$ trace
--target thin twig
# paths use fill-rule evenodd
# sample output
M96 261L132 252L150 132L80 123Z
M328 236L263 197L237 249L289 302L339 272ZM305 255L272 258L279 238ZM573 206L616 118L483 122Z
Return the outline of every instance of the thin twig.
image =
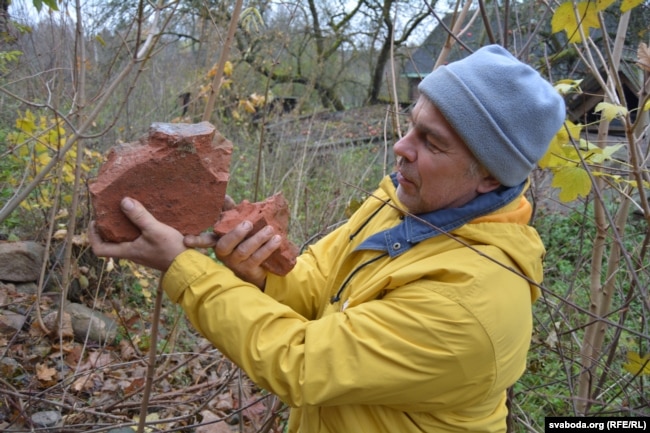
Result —
M162 307L163 290L162 285L164 274L162 274L159 279L156 292L156 298L154 308L149 349L149 355L146 378L140 411L140 416L138 426L137 433L143 433L146 425L147 413L149 401L154 380L157 348L158 331L160 319L160 314Z

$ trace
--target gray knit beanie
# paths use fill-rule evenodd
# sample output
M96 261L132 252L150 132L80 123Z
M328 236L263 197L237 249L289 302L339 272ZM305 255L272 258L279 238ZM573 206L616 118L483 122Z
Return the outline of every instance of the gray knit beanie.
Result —
M559 93L531 67L519 61L501 46L491 45L482 48L464 59L440 67L425 77L419 85L419 91L430 99L460 136L475 156L500 183L506 186L515 186L524 181L539 160L545 153L551 140L565 121L565 104Z

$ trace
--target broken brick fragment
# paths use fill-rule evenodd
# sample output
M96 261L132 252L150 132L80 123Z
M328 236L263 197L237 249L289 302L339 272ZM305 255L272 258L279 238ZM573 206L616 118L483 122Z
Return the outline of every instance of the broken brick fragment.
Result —
M229 177L229 168L232 151L232 143L224 138L208 121L195 124L179 123L154 123L150 128L148 136L138 141L112 147L96 178L89 187L93 208L93 215L99 235L106 241L113 242L133 241L141 232L125 217L120 208L121 199L128 196L140 201L155 218L185 234L197 235L214 224L222 209Z
M268 271L281 276L286 275L295 265L299 250L297 246L287 239L289 216L288 205L282 193L277 193L261 202L254 203L244 200L234 208L223 212L213 228L217 235L222 236L234 229L241 221L248 220L253 224L253 228L249 234L251 236L268 225L272 226L277 234L281 235L282 241L279 248L261 265Z

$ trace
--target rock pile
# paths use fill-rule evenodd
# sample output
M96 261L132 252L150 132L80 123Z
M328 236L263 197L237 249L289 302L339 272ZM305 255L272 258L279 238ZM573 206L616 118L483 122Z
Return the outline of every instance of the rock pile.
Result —
M10 300L12 296L31 295L36 293L45 254L45 246L33 241L2 241L0 245L0 305L6 304L6 307L0 307L0 335L12 335L21 330L28 320L29 310L19 303L3 302L3 296ZM87 337L90 341L100 343L113 341L117 334L117 324L112 318L100 312L95 311L80 304L65 301L63 310L64 314L63 324L69 324L69 335L83 341ZM55 330L58 325L56 321L58 305L43 316L43 320L51 330ZM56 292L56 303L60 302L60 296Z

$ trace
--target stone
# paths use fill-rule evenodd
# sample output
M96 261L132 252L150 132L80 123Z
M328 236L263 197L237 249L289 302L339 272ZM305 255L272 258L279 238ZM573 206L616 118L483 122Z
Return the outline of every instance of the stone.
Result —
M148 136L136 142L115 146L110 151L96 178L89 187L93 208L93 217L99 234L105 241L114 242L133 241L141 232L121 213L120 202L125 195L138 200L160 221L175 228L184 234L197 235L212 226L218 218L225 200L226 187L229 180L229 168L232 151L232 143L224 138L208 121L195 124L179 123L154 123L150 128Z
M90 341L102 344L112 344L115 340L117 336L118 325L115 321L106 315L78 303L67 303L64 308L64 312L70 315L74 338L78 341L86 341L86 336Z
M0 241L0 281L17 282L33 282L38 280L42 267L45 250L44 246L39 243L31 241L18 241L14 242L8 241Z
M234 208L223 212L219 220L213 227L214 233L221 237L236 227L241 221L248 220L254 225L249 237L269 224L282 238L281 246L261 265L267 270L281 276L286 275L295 265L299 251L298 247L287 238L289 215L288 205L282 193L278 193L261 202L254 203L244 200Z
M6 335L14 333L20 331L25 323L27 319L24 315L8 310L0 309L0 335Z
M54 431L54 428L62 427L62 416L60 412L56 411L41 411L31 415L31 420L35 427L39 429L38 431Z

